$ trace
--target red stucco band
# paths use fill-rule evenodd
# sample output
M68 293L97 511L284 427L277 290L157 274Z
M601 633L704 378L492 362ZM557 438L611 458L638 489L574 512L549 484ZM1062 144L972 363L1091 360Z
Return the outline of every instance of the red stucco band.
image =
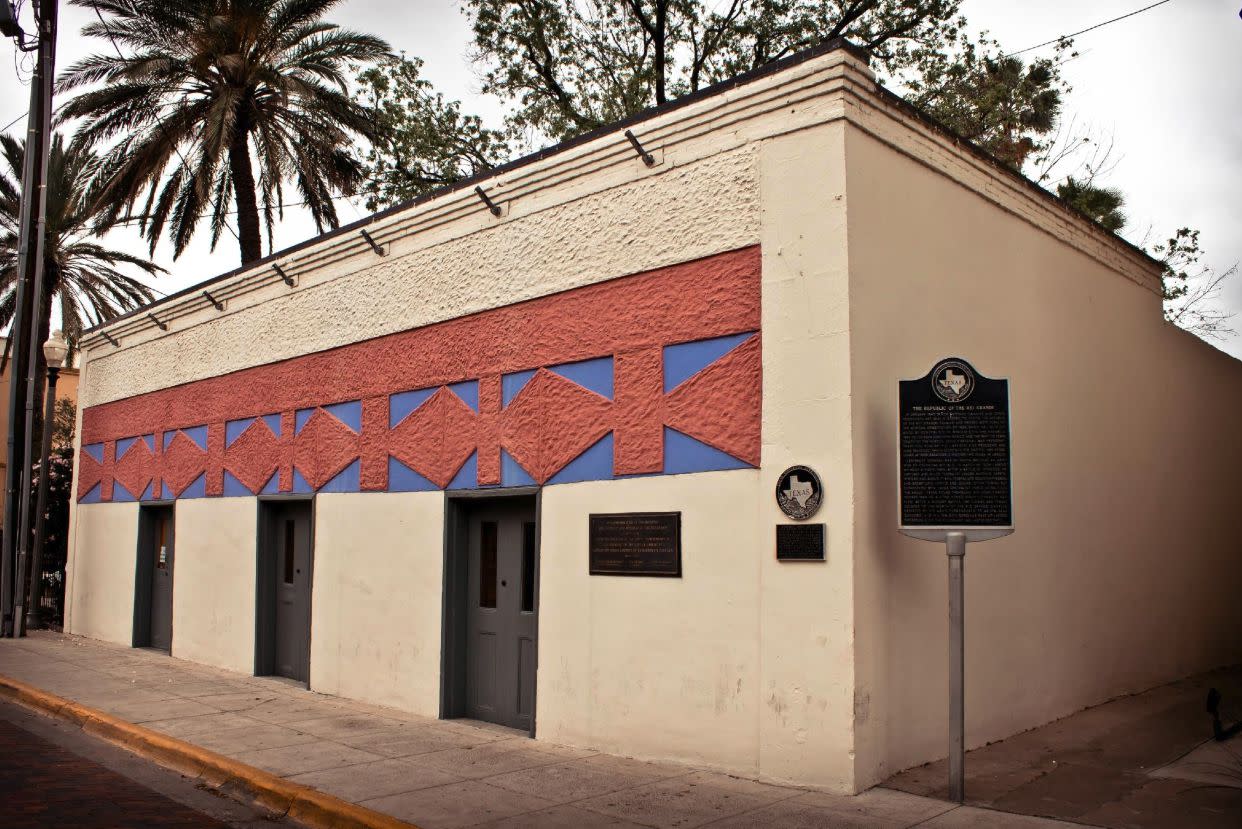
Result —
M164 481L176 495L206 472L206 495L221 495L224 469L255 493L278 471L280 491L290 491L294 467L316 489L359 457L361 490L386 489L390 454L443 488L468 457L477 451L479 486L500 484L500 451L502 446L541 484L611 430L614 435L614 470L617 475L659 472L663 461L663 428L669 426L751 464L758 465L760 441L760 341L756 335L666 395L663 389L663 346L753 331L760 325L760 254L752 247L626 277L379 338L91 407L83 411L83 444L102 444L103 464L83 452L79 467L79 496L101 483L101 499L111 500L113 479L138 497L152 481ZM479 412L443 387L394 428L389 428L389 394L478 379ZM614 395L611 400L543 368L603 356L613 356ZM361 399L361 434L324 411L317 411L295 436L294 411ZM225 422L280 412L280 438L260 420L225 448ZM540 369L509 406L501 406L501 376L529 369ZM162 432L207 425L206 451L181 432L164 448ZM117 461L116 440L155 433L154 453L140 439Z

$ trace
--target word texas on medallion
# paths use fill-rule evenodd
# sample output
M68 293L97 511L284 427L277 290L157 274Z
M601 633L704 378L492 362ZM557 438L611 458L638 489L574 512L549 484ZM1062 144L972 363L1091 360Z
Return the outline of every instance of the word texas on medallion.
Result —
M822 502L823 492L820 480L814 471L804 466L794 466L784 471L778 480L776 488L776 499L782 511L789 517L796 520L805 520L813 516L819 509Z

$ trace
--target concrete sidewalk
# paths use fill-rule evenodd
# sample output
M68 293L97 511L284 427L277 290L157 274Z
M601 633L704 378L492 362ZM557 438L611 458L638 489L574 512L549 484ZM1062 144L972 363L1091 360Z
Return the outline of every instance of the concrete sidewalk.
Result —
M1242 666L1200 675L1096 706L1058 721L967 753L967 804L1122 829L1239 829L1242 825L1242 736L1215 743L1205 705L1208 688L1214 687L1223 693L1222 719L1233 722L1242 717ZM946 760L905 771L886 782L884 786L933 798L947 796Z
M921 794L878 788L855 797L839 797L799 789L773 786L682 766L655 764L530 740L514 731L465 721L441 721L313 693L279 680L245 676L174 659L157 652L125 648L60 634L36 633L23 640L0 640L0 674L285 778L428 829L469 826L508 827L715 827L722 829L758 827L878 829L980 827L1035 829L1077 825L972 806L962 807Z

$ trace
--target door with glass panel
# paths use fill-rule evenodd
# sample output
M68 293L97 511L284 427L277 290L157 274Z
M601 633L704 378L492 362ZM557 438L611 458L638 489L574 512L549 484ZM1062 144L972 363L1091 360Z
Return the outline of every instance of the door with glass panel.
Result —
M174 507L165 505L153 506L143 505L140 510L138 571L136 599L134 645L170 651L172 638L173 575L175 559L174 538Z
M536 658L536 600L537 570L535 510L527 499L499 499L472 506L467 522L466 708L470 717L526 730L531 726L534 705Z
M256 673L281 676L302 682L308 682L311 620L311 603L313 562L312 505L309 500L260 502L263 547L260 551L258 634L256 654Z

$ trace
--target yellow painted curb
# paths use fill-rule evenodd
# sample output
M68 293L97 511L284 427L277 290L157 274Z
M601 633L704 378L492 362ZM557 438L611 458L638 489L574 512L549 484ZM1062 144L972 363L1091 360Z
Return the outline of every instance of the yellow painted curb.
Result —
M213 752L57 696L15 679L0 674L0 695L33 709L75 724L84 731L187 776L201 778L215 788L239 792L268 809L281 812L313 829L419 829L414 825L285 779Z

